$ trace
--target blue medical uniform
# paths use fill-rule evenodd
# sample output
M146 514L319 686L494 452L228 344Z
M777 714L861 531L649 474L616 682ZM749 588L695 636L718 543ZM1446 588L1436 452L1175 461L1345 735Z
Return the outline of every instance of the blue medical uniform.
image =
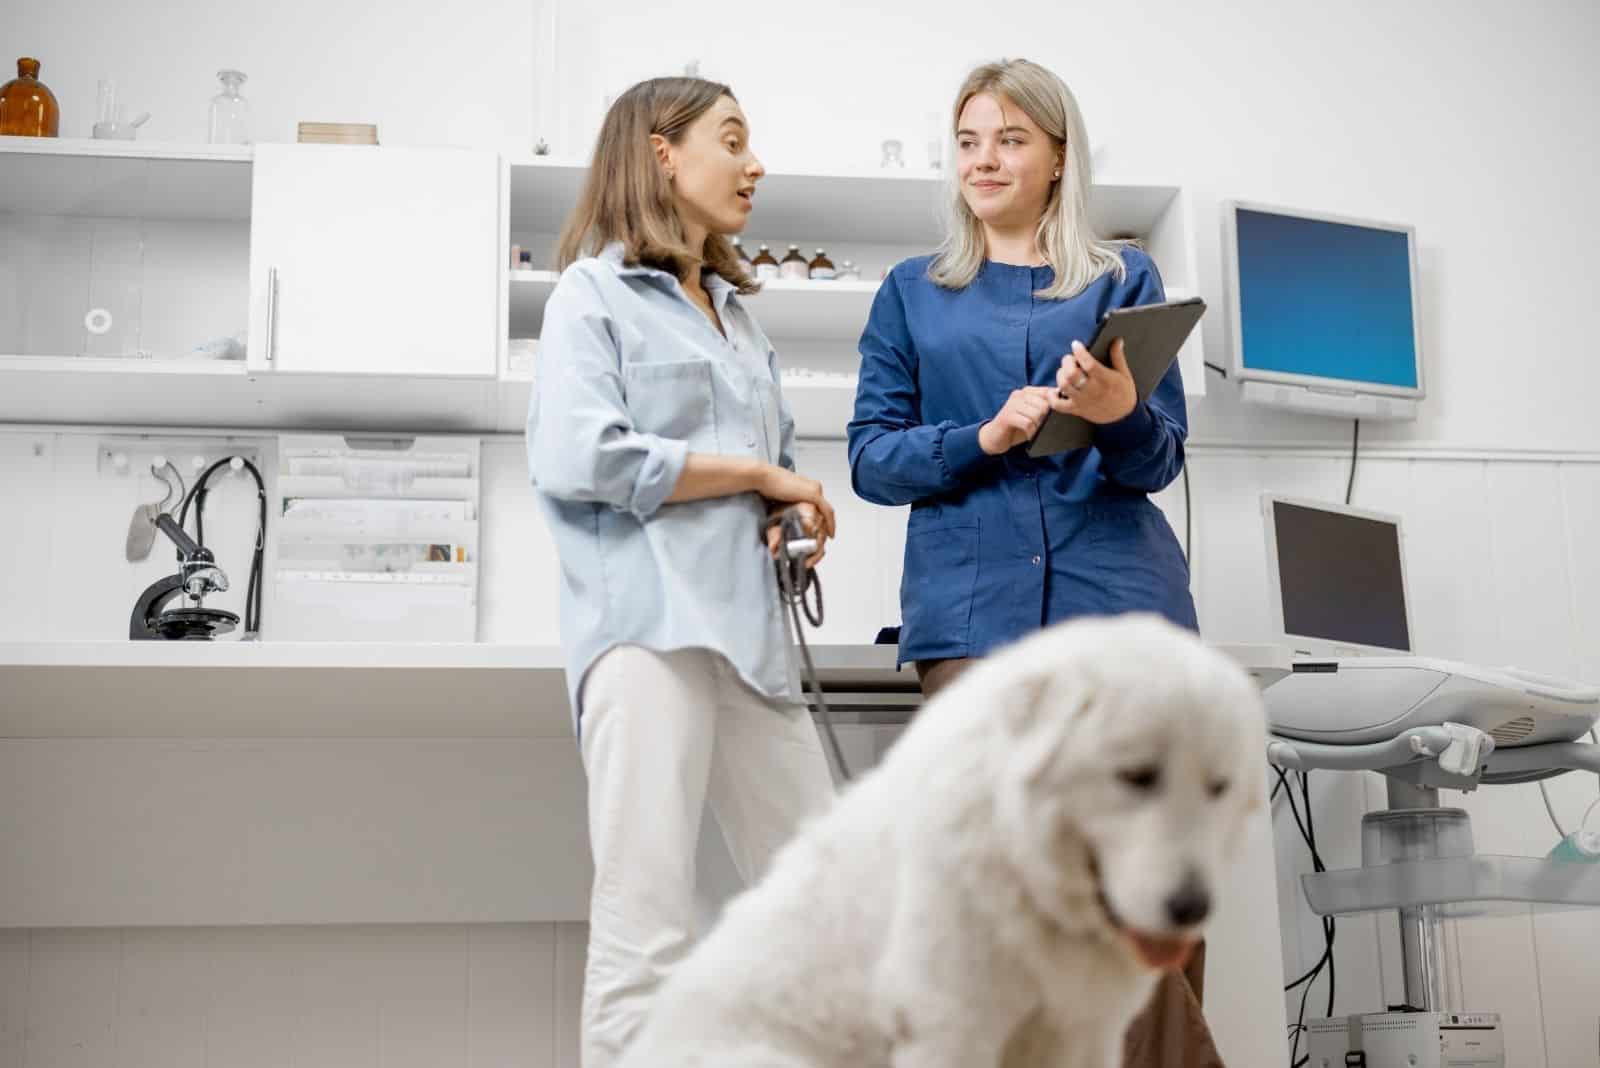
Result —
M1089 343L1106 311L1165 300L1158 270L1145 252L1123 248L1124 278L1108 272L1069 300L1042 300L1033 294L1053 284L1053 269L987 262L965 290L943 290L927 277L931 256L903 261L890 272L877 295L860 343L861 367L848 444L853 488L865 500L884 505L910 505L902 578L899 662L979 656L1048 624L1078 616L1151 610L1186 628L1197 629L1186 561L1168 522L1148 496L1170 484L1182 471L1187 420L1180 370L1176 364L1126 418L1096 428L1092 446L1034 460L1022 445L997 458L983 454L977 430L1001 409L1012 391L1026 384L1054 387L1061 358L1075 340Z

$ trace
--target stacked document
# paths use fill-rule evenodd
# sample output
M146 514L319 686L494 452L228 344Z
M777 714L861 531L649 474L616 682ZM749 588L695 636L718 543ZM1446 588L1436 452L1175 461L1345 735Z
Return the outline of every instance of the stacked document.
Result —
M299 122L297 140L301 143L373 145L378 145L377 128L376 124Z

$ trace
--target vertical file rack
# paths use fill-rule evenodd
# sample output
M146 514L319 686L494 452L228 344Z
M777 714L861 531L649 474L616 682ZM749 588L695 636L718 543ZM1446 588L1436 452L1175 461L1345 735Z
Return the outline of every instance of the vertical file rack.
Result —
M479 561L480 443L477 438L286 435L279 438L275 520L274 602L268 638L291 641L372 641L475 642Z

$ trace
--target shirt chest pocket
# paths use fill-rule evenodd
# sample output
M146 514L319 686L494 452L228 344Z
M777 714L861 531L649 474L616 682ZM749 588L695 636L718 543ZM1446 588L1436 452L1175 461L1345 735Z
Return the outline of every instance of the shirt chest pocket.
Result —
M686 441L691 451L718 452L716 400L712 364L706 360L628 363L623 370L626 405L636 431L669 439Z

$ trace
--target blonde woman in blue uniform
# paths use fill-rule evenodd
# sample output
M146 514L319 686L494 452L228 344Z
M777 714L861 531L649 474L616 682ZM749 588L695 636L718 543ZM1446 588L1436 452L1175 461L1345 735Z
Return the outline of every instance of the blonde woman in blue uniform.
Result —
M1089 226L1090 157L1084 125L1070 89L1052 72L1024 59L981 65L964 80L952 112L959 194L952 198L947 238L938 254L902 261L884 280L862 337L859 385L848 441L853 487L868 502L910 506L901 590L900 662L915 662L926 695L933 695L977 658L1040 627L1075 616L1150 611L1197 630L1186 560L1169 526L1149 497L1182 473L1187 422L1180 371L1174 364L1147 400L1139 400L1121 343L1112 346L1112 367L1101 365L1086 351L1102 315L1111 309L1165 300L1161 280L1152 258L1127 243L1101 240ZM1220 1065L1197 1002L1203 958L1163 982L1152 1005L1130 1028L1127 1065ZM1025 449L1051 410L1080 416L1095 426L1092 446L1049 457L1031 459Z

